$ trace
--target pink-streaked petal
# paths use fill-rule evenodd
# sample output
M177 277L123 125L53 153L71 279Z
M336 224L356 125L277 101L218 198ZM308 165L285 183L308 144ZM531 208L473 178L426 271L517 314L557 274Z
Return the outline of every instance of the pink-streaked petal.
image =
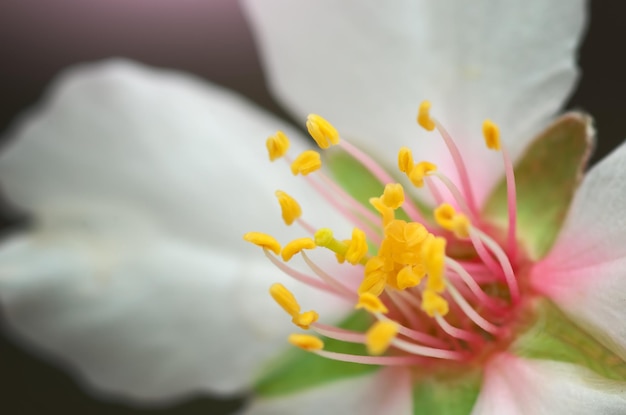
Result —
M622 414L626 405L626 390L622 382L607 380L584 368L571 364L541 360L528 360L503 353L487 364L482 389L471 415L519 415L534 414L539 415L570 414L575 415L598 414L616 415Z
M500 176L502 169L498 158L484 149L481 134L481 122L488 117L501 125L502 138L515 157L532 137L561 106L578 79L574 61L576 48L584 27L585 2L565 0L552 1L534 0L525 2L492 0L458 1L403 0L382 6L376 1L341 1L325 0L305 3L286 0L257 1L247 0L244 4L257 35L270 85L288 110L300 119L310 112L320 113L336 124L340 132L391 165L395 164L396 154L401 145L411 146L417 153L438 163L445 159L442 141L419 130L414 120L419 103L426 98L433 102L433 113L446 125L468 159L480 198Z
M271 398L256 399L244 413L246 415L317 415L321 413L340 414L376 415L383 414L406 415L413 414L411 398L411 381L410 374L407 370L400 368L387 368L370 375L333 382L299 393Z
M570 214L560 235L549 256L532 270L531 281L536 290L548 296L579 324L596 336L607 346L626 360L626 223L624 216L626 201L626 145L622 145L607 158L594 167L585 178L573 202Z
M215 249L174 238L151 226L139 226L134 217L123 217L120 212L114 217L72 217L70 222L39 228L37 232L17 236L4 242L0 251L0 301L8 329L19 338L78 375L92 389L106 397L145 403L162 403L200 393L238 393L250 387L255 375L267 361L289 347L285 336L297 329L290 323L290 319L270 297L268 288L272 282L281 282L291 287L305 307L324 304L323 320L331 322L345 314L352 306L311 290L305 295L298 285L289 282L262 256Z

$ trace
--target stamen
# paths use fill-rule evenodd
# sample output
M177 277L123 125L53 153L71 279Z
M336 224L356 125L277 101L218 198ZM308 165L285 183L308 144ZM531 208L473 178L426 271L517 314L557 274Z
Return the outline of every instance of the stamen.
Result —
M308 131L311 136L316 142L321 149L326 149L333 145L339 144L340 138L339 134L332 124L322 117L315 114L311 114L307 117L306 126Z
M447 301L442 297L434 291L430 289L423 290L422 300L422 304L421 308L431 317L438 315L445 316L449 311L449 306Z
M489 322L485 319L473 309L461 294L450 284L448 287L448 291L453 299L461 309L473 322L484 330L492 334L496 334L499 330L498 327Z
M264 233L258 232L247 232L243 237L244 241L250 242L256 245L269 250L273 252L277 255L281 252L281 246L276 239L269 235Z
M411 150L406 147L401 147L398 154L398 167L400 171L409 175L414 166L413 158Z
M290 143L288 138L282 131L278 131L274 136L269 137L266 141L266 148L267 148L270 161L273 161L285 155L290 146Z
M320 169L322 164L320 155L318 152L311 150L307 150L298 155L291 165L291 170L294 175L303 174L301 175L305 176L309 174Z
M380 257L376 256L371 258L370 258L366 264L364 272L365 276L357 291L359 295L366 293L370 293L371 295L378 296L383 292L386 282L386 274L383 270L384 262Z
M296 254L300 252L305 249L313 249L317 246L311 238L305 237L294 240L288 243L282 250L281 255L283 261L287 262Z
M489 149L496 150L500 150L501 147L500 142L500 138L499 127L494 123L488 119L483 122L482 130L486 145Z
M300 313L301 308L294 295L285 287L279 283L275 283L270 288L269 292L272 297L292 318L292 322L301 328L307 330L311 324L317 321L319 317L318 313L312 310L302 313Z
M274 283L270 288L269 292L273 299L291 316L299 314L301 309L300 306L295 297L285 286L279 283Z
M422 256L424 259L424 264L428 273L427 286L428 289L438 293L443 292L445 288L445 282L443 275L445 262L445 252L446 240L441 237L433 237L432 235L428 235L422 247Z
M431 118L430 113L431 103L425 100L420 104L418 112L417 120L418 124L428 131L433 131L435 128L435 121Z
M425 161L423 161L416 164L410 172L408 176L413 185L419 188L423 187L424 183L424 179L427 175L431 174L438 169L435 164Z
M357 228L354 228L352 234L352 238L345 253L345 260L349 262L350 264L355 265L361 262L366 256L368 251L368 247L365 233L361 230Z
M355 295L354 290L349 288L345 285L340 282L329 274L324 271L312 261L304 251L301 253L302 257L311 270L321 279L330 286L336 290L344 295L344 297L348 298L352 300L356 298L356 293Z
M314 336L305 334L291 334L288 338L289 343L302 349L308 351L314 351L323 350L324 344L322 340Z
M396 322L389 320L384 321L378 321L366 332L366 346L370 355L381 355L386 351L397 334L399 326Z
M292 223L302 215L302 210L300 206L296 200L292 197L286 193L280 190L276 190L275 194L278 199L281 209L282 217L284 221L287 226L291 225Z
M390 183L394 182L394 178L388 174L386 170L370 157L359 149L346 140L342 140L340 144L342 148L369 170L378 180L382 184ZM413 220L424 221L424 219L414 202L408 199L403 208L404 210Z
M457 213L453 207L449 204L446 203L442 204L434 210L434 216L437 223L445 229L454 232L455 236L463 239L469 237L469 228L470 224L469 221L465 215Z
M378 313L384 314L388 313L388 309L378 297L368 292L359 295L359 300L354 309L364 309L373 314Z
M388 207L395 210L401 207L404 202L405 198L403 188L401 184L397 183L390 183L385 186L383 194L381 198L382 202Z
M475 233L496 257L500 264L501 268L504 273L505 279L508 286L512 301L515 305L519 300L520 293L516 278L510 262L507 256L497 243L490 237L475 227L470 227L470 233Z
M353 296L346 297L344 293L340 292L324 283L310 276L296 270L288 266L277 258L269 253L268 249L264 249L264 252L267 258L280 270L294 279L314 288L344 297L349 301L352 301Z

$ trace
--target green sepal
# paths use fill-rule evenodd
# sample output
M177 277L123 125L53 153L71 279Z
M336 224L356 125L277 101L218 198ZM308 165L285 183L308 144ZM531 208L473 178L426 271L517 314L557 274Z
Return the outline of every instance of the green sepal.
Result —
M448 377L444 379L433 377L418 380L414 385L412 394L413 402L413 413L416 415L431 414L444 415L467 415L471 413L480 391L482 379L479 373L465 373L456 378Z
M554 243L568 211L575 191L581 181L583 172L589 158L593 144L591 118L581 113L568 113L558 119L532 142L514 167L517 191L517 222L518 236L532 259L537 260L544 256ZM508 216L507 211L507 202L506 183L503 178L488 198L483 211L484 217L501 227L506 226Z
M265 397L273 397L286 394L290 394L326 383L346 378L358 376L373 372L379 368L378 366L341 362L324 358L297 348L294 346L283 353L280 358L270 363L260 378L255 382L253 389L257 395ZM347 329L363 332L369 328L372 323L372 317L363 311L356 311L337 326ZM344 342L324 338L325 350L351 354L368 355L364 345Z
M609 379L626 381L626 362L569 319L557 306L547 300L542 300L538 307L537 314L539 318L532 327L519 337L512 346L514 353L520 356L530 358L552 360L577 364L587 368Z

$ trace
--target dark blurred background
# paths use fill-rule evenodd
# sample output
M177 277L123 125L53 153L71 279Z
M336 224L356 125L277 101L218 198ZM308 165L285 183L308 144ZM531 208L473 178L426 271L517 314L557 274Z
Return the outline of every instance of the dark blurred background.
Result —
M113 56L123 56L153 65L184 70L235 90L279 115L284 116L267 91L251 34L236 1L230 0L0 0L0 138L4 135L15 117L38 101L50 80L65 67L80 62L98 60ZM153 410L135 409L119 405L99 402L84 394L72 379L54 367L31 356L0 334L0 414L78 413L83 414L227 414L238 407L238 401L218 401L202 398L166 409ZM626 62L624 54L626 2L594 0L590 4L591 17L587 35L582 45L579 61L583 71L582 80L567 107L581 109L595 116L599 142L593 161L598 160L626 138Z

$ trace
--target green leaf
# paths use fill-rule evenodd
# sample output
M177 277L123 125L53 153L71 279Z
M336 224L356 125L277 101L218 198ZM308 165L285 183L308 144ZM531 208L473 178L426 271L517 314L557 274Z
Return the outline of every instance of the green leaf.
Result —
M615 380L626 381L626 363L622 359L569 319L551 302L544 300L539 306L538 314L540 318L530 329L518 338L512 347L514 352L519 356L532 358L553 360L578 364L587 368L607 378Z
M435 377L424 379L415 384L413 391L413 413L416 415L428 414L445 415L466 415L470 414L478 396L482 380L478 373L468 373L456 378L447 377L446 379L439 379Z
M575 191L579 184L593 145L591 118L579 113L569 113L558 119L532 142L515 166L518 216L517 223L519 236L532 259L539 259L547 253L553 244L565 218ZM507 222L507 205L506 184L504 178L488 198L484 208L484 216L503 228Z
M363 375L378 370L378 366L341 362L324 358L297 348L293 347L284 352L282 356L268 367L265 372L255 384L253 388L258 395L265 397L271 397L292 393L336 380ZM363 332L372 324L372 317L363 311L357 311L338 325L343 328ZM367 355L365 345L343 342L331 339L324 339L325 345L324 349L344 353Z

